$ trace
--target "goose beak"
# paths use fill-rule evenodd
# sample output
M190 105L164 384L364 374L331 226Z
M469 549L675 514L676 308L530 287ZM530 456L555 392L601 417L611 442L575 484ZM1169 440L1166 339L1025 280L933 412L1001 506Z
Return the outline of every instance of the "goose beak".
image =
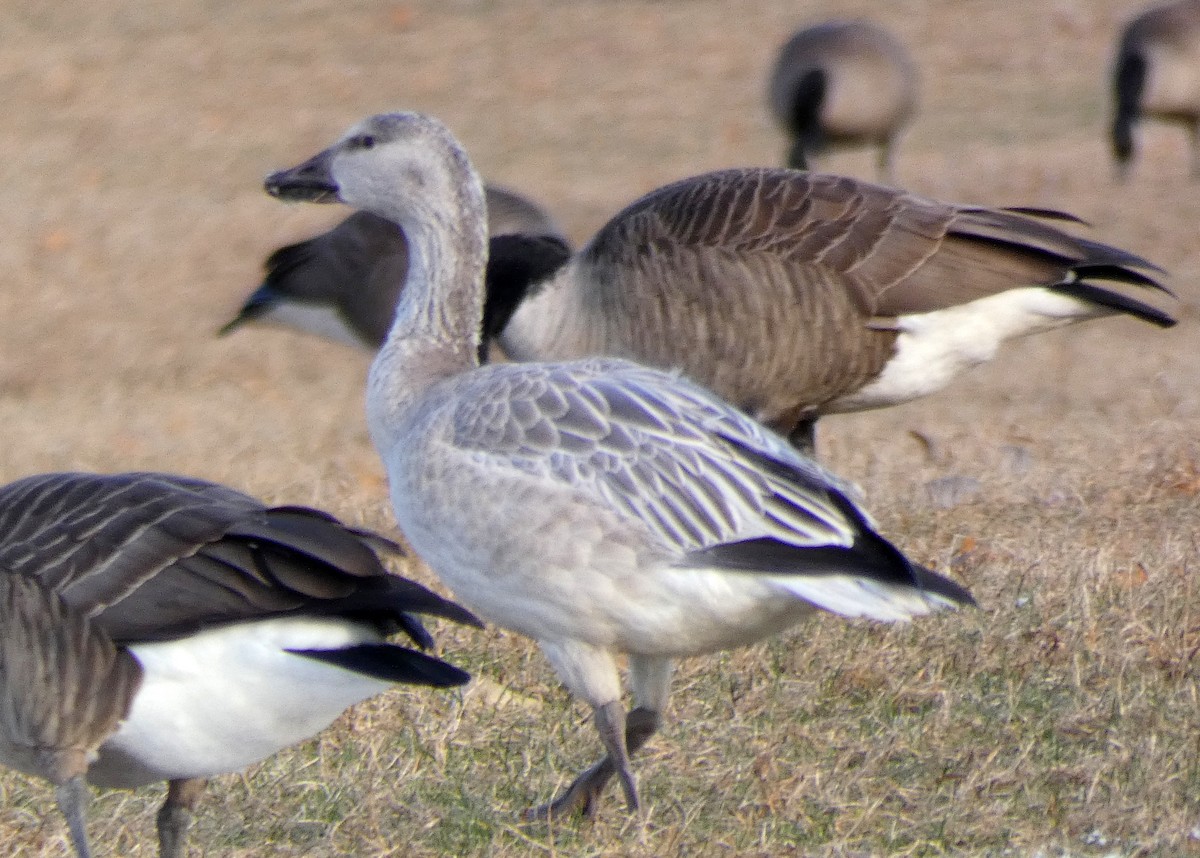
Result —
M281 297L271 286L264 284L247 299L235 317L221 327L218 331L218 336L226 336L235 330L265 314L279 304Z
M339 189L331 174L330 165L333 154L333 149L327 149L302 164L270 174L265 181L264 186L267 193L277 198L287 201L325 203L339 202Z

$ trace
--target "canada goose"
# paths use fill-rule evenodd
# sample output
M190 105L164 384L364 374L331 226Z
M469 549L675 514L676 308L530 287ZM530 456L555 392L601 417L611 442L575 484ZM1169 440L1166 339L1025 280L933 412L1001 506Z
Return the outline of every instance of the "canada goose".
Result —
M410 273L390 331L370 370L367 389L368 426L387 470L396 520L419 556L481 616L536 640L568 689L591 707L607 756L580 776L561 798L531 813L536 816L594 811L603 785L617 773L630 809L640 806L629 758L655 730L667 703L673 659L748 644L779 631L818 608L844 615L897 621L973 600L963 587L911 563L874 530L840 481L754 421L676 374L609 357L570 362L477 365L487 243L482 186L464 151L443 124L419 113L369 117L309 162L267 177L267 191L283 199L346 203L400 223L409 239ZM627 653L636 708L626 716L615 659Z
M833 20L797 31L781 48L769 80L769 103L775 118L793 140L786 162L789 167L808 169L811 157L830 145L875 145L879 147L878 169L882 180L892 181L894 148L899 134L911 120L917 108L918 78L916 66L904 46L889 32L872 23L858 20Z
M514 360L567 359L602 353L679 370L812 452L816 419L821 415L890 406L938 391L968 367L990 360L1005 340L1090 318L1123 312L1165 327L1174 323L1168 314L1095 281L1111 281L1166 290L1152 279L1157 267L1125 251L1073 236L1046 221L1067 216L1045 211L951 205L850 178L773 168L725 170L689 178L654 191L615 216L551 280L533 287L498 338L503 350Z
M1177 0L1148 8L1130 20L1122 32L1113 69L1113 85L1115 105L1112 133L1112 144L1120 179L1126 176L1133 160L1135 146L1133 136L1134 126L1142 116L1183 123L1187 127L1190 139L1192 176L1200 176L1200 0Z
M381 536L346 526L316 509L267 506L240 492L197 479L158 473L93 474L57 473L29 477L0 488L0 763L52 781L78 857L90 855L85 826L88 783L127 789L166 779L170 790L157 818L162 858L182 858L191 811L209 776L242 768L319 732L349 706L401 682L448 688L466 682L469 675L442 660L384 641L385 636L401 630L423 648L433 641L411 611L477 624L472 614L414 582L387 572L376 553L397 548Z
M404 234L394 225L368 212L356 212L331 230L306 241L282 247L270 255L265 264L266 276L261 286L249 296L235 317L220 329L222 336L254 320L291 327L373 351L383 342L407 271L407 249ZM559 227L542 207L516 192L494 185L486 186L489 232L493 237L526 234L541 237L519 253L504 253L516 239L505 239L492 254L510 265L493 265L489 272L497 299L491 310L505 318L512 307L504 308L502 295L512 292L519 298L520 291L504 285L543 277L549 264L560 265L570 251ZM495 326L490 315L486 322Z

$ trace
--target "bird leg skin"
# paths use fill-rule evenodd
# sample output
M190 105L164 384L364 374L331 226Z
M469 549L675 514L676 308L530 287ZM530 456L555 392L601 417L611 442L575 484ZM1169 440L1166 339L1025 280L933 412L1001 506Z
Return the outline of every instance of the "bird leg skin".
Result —
M526 822L551 818L564 818L575 813L589 819L594 818L598 809L600 795L610 779L618 771L610 750L604 758L578 776L566 790L552 802L527 810L524 815ZM628 759L642 747L658 728L660 721L659 714L655 710L639 707L631 711L625 719L624 740L626 766L628 770ZM630 810L637 810L636 787L630 778L634 800L630 805ZM603 734L603 730L600 726L600 709L597 713L597 724ZM625 796L629 800L628 788Z
M160 846L160 858L184 858L186 851L186 836L191 823L192 811L204 790L207 781L202 778L169 780L167 796L157 815L157 824Z
M58 806L67 822L72 842L74 846L77 858L92 858L86 832L86 811L89 800L89 791L82 775L76 775L56 787L55 793Z

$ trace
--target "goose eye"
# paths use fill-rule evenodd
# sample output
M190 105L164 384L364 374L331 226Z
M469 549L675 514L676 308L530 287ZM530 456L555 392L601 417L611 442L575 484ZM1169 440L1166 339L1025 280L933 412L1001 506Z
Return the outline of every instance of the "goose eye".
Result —
M376 143L376 139L373 135L365 134L354 138L353 143L355 148L366 149L372 149Z

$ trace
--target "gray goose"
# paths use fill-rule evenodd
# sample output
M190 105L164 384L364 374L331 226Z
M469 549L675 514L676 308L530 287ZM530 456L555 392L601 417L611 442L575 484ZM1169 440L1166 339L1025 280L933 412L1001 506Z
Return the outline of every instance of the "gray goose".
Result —
M387 470L396 522L419 555L480 616L536 640L567 688L591 707L606 755L554 801L530 812L533 818L594 811L605 784L617 774L630 810L641 805L629 758L655 731L668 701L673 660L753 643L818 610L894 622L972 601L964 587L914 564L876 532L843 483L750 418L678 375L609 357L568 362L478 365L487 242L482 185L465 152L443 124L423 114L377 115L354 126L338 143L303 164L268 177L267 190L279 198L348 204L400 223L409 239L410 273L387 338L371 366L367 389L368 428ZM628 655L635 709L625 712L616 660Z
M1150 117L1183 124L1188 131L1191 149L1191 170L1193 177L1200 177L1200 0L1178 0L1148 7L1130 20L1122 30L1112 73L1114 108L1111 139L1119 177L1124 178L1130 169L1135 153L1134 127L1141 118Z
M859 20L833 20L796 31L780 49L770 77L768 99L774 117L791 139L786 165L800 169L809 169L811 158L830 146L879 146L878 167L881 179L892 182L895 141L916 113L918 97L918 76L916 66L905 47L888 31L872 23Z
M377 552L397 550L394 543L308 507L268 507L240 492L198 479L159 473L54 473L28 477L0 488L0 763L52 782L78 858L90 856L85 820L87 783L128 789L163 779L170 785L158 819L161 858L183 858L191 812L209 776L240 769L321 731L347 707L401 682L447 688L467 682L468 674L439 659L384 640L400 630L423 648L433 640L413 613L427 613L478 625L472 614L414 582L384 569Z
M225 335L253 320L290 327L373 351L383 342L407 272L407 247L404 235L395 225L368 212L356 212L325 233L276 250L266 259L264 281L219 333ZM491 335L503 326L526 281L542 278L565 260L570 249L558 225L544 208L519 193L493 184L485 188L490 236L503 237L493 247L489 276L495 297L485 322Z

